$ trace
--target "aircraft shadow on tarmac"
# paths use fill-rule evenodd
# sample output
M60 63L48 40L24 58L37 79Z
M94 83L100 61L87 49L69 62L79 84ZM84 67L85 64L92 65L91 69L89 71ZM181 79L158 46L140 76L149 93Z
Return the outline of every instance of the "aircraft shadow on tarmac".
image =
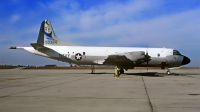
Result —
M165 73L151 72L144 72L140 73L125 73L121 75L130 75L141 76L154 77L159 77L172 76L178 76L181 74L174 73L170 73L172 74L168 75ZM88 73L91 74L95 74L93 75L97 74L95 75L108 74L113 74L114 76L114 73L100 72L96 73Z
M156 72L145 72L141 73L126 73L123 75L129 75L142 76L155 77L164 77L164 75L160 75Z
M100 74L98 75L103 74L114 74L112 73L103 72L99 72L97 73L88 73L91 74Z
M145 72L141 73L125 73L121 75L130 75L141 76L154 77L163 77L167 75L165 73L151 72ZM114 76L114 73L100 72L96 73L88 73L91 74L97 75L106 74L113 74Z
M141 73L127 73L124 75L129 75L142 76L155 77L159 77L172 76L178 76L181 74L174 73L170 73L172 74L168 75L165 73L151 72L145 72Z

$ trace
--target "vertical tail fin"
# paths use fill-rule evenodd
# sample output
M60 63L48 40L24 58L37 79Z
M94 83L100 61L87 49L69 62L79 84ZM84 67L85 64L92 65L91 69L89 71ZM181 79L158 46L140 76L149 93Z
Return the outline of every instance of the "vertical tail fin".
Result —
M75 46L75 44L68 43L60 40L55 34L52 26L50 21L48 19L44 20L41 24L41 25L37 41L37 45L38 44L46 46Z

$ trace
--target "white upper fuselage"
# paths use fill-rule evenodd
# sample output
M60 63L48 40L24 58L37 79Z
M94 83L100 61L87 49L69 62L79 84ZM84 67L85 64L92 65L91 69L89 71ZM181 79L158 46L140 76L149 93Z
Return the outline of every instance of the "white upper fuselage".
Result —
M167 57L165 56L173 55L173 49L165 48L148 48L130 47L99 47L81 46L45 46L47 47L53 50L53 51L50 51L49 51L45 53L38 52L38 51L31 47L24 47L24 49L32 53L46 57L56 59L62 61L72 63L83 64L98 64L94 62L96 61L94 60L100 60L104 61L109 55L114 55L129 52L144 51L145 53L148 52L148 54L152 59L157 58L157 59L161 58L163 59ZM82 55L82 59L77 61L75 56L78 52L79 53ZM57 53L53 52L54 51L57 51L55 52ZM64 56L65 58L65 59L63 58ZM101 64L100 62L99 64Z
M163 48L147 48L131 47L96 47L80 46L45 46L52 49L56 51L61 54L68 55L66 54L75 55L77 53L81 53L82 55L84 51L85 53L85 55L88 56L105 56L117 54L128 52L143 51L146 53L147 51L148 53L151 57L158 57L158 54L160 55L159 57L165 57L169 55L173 55L173 49Z

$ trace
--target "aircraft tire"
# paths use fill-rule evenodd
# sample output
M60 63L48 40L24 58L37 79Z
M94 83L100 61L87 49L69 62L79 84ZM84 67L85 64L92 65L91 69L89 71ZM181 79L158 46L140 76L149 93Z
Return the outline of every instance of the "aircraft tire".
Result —
M167 71L166 74L169 75L170 75L170 71Z
M124 69L120 69L119 73L120 71L120 74L124 74Z

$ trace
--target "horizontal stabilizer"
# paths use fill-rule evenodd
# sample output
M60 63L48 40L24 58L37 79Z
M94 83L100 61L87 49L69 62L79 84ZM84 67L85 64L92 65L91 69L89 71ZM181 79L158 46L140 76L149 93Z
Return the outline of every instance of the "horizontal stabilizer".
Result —
M14 46L10 46L9 49L19 49L24 50L25 47Z
M15 46L10 46L9 49L17 49L17 47Z
M57 59L58 58L60 54L57 52L49 48L44 46L37 43L31 43L30 45L37 51L46 55L54 59Z
M36 50L40 51L44 51L51 50L51 49L37 43L31 43L30 45Z

